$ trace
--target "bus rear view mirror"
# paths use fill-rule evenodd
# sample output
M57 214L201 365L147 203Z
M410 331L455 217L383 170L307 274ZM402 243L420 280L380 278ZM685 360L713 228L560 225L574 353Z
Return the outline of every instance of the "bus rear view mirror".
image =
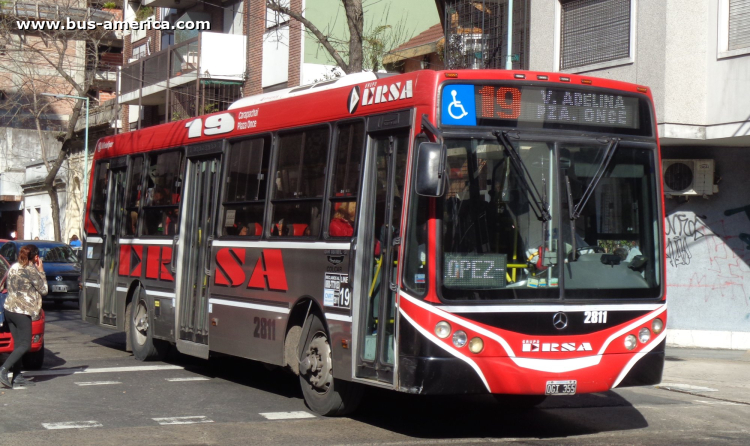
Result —
M439 197L444 194L445 182L445 170L447 151L444 145L440 143L423 142L418 146L416 180L416 193L422 196Z

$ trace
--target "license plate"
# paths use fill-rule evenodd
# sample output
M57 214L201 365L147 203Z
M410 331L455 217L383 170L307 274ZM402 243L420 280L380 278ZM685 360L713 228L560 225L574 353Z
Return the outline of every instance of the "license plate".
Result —
M577 380L569 380L567 381L547 381L546 386L545 395L574 395L576 391Z
M52 285L52 292L61 292L65 293L68 292L68 286L66 285Z

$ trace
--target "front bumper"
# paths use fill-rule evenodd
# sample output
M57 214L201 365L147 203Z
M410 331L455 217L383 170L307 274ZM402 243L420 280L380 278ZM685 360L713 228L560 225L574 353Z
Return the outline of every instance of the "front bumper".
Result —
M45 315L43 311L40 319L36 321L32 321L32 343L30 351L32 352L36 352L43 348L45 323ZM13 351L14 347L14 343L7 322L0 329L0 353L9 353ZM36 342L33 341L36 337Z

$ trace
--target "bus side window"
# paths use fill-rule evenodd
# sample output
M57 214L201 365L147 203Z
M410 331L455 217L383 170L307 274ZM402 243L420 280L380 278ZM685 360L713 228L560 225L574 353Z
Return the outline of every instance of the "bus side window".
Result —
M183 156L181 152L174 151L151 155L146 182L147 186L146 199L142 212L144 222L141 230L143 235L172 236L178 232L179 226L179 212L178 205L181 192L183 169Z
M325 171L328 158L329 136L328 127L319 127L281 135L280 137L277 168L274 184L272 219L274 225L271 229L271 236L307 237L317 237L320 232L321 214L325 184Z
M137 233L137 227L139 216L141 212L141 196L143 173L143 163L144 161L142 156L137 156L132 159L131 169L128 181L125 211L125 218L123 226L123 235L128 236L135 236Z
M270 157L271 141L269 136L256 138L233 143L230 149L227 172L225 194L223 201L223 227L221 235L226 236L259 237L262 235L262 230L266 192L268 180L268 165Z
M364 145L364 125L363 121L339 124L333 170L332 186L329 199L331 203L328 221L328 237L353 237L356 222L357 207L359 196L360 176L362 171L362 160Z

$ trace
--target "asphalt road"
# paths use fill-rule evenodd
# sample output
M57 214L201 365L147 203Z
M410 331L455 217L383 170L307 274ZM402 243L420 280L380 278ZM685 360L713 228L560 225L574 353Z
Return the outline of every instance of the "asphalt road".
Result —
M278 444L480 444L494 442L574 444L750 444L750 404L705 394L676 392L652 387L624 389L598 394L548 398L537 410L517 411L500 406L491 397L429 398L369 389L360 410L351 418L323 418L313 414L304 404L296 377L249 361L226 358L204 361L172 353L165 362L140 363L124 351L125 335L81 322L75 304L66 304L63 308L47 307L45 370L28 374L38 385L25 389L0 391L0 445L53 445Z

